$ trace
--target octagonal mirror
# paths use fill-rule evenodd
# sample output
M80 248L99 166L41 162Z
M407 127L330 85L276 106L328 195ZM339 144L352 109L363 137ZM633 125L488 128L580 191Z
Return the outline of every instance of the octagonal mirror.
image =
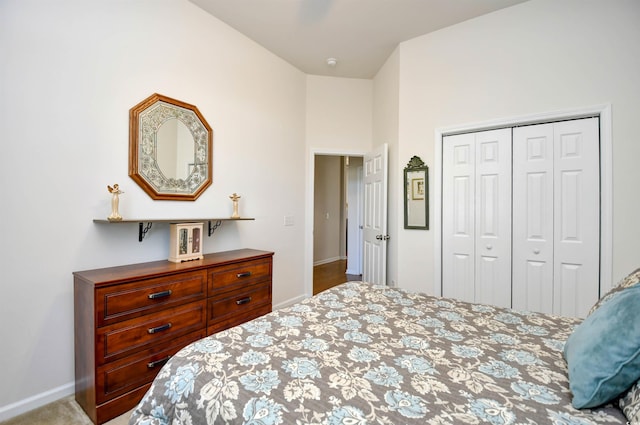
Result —
M129 176L152 198L158 200L173 200L192 201L198 198L212 182L212 129L199 111L196 106L158 94L154 94L130 109Z

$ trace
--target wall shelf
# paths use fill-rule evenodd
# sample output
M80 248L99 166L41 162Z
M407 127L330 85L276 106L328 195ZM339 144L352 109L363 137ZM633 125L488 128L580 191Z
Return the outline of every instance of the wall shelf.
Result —
M105 219L93 219L94 223L109 224L138 223L139 231L138 230L139 242L142 242L147 233L154 223L176 223L199 222L208 222L208 236L211 236L217 228L221 226L222 222L227 221L243 221L256 220L253 218L239 217L241 218L200 218L178 219L125 219L117 221L112 221Z

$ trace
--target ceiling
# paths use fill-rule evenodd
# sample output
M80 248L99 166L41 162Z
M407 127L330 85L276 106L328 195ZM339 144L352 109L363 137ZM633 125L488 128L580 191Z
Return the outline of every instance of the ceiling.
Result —
M400 42L485 14L526 1L522 0L189 0L201 8L237 30L307 74L357 78L372 78ZM327 58L335 58L337 62L333 68L327 64Z

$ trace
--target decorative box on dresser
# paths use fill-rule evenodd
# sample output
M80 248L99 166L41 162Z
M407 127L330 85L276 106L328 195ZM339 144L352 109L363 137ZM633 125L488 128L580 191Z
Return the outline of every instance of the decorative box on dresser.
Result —
M181 263L159 261L100 269L74 272L75 342L75 380L76 399L94 423L101 424L131 409L139 402L163 364L174 354L189 343L213 333L235 326L270 312L272 308L272 252L249 249L242 249L205 255L204 259Z

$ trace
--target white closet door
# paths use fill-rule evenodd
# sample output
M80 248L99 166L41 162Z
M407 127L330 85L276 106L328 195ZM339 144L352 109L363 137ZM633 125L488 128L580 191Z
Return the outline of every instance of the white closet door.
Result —
M444 137L443 145L443 295L467 301L486 303L507 307L511 305L511 129L503 129Z
M512 155L511 128L476 133L476 227L476 236L475 301L503 307L511 307L511 204L511 177Z
M563 122L554 124L554 167L556 176L554 182L554 313L571 316L584 317L599 297L600 196L599 159L599 125L597 117Z
M572 316L583 317L598 298L599 288L599 129L597 117L547 124L514 128L513 139L513 308Z
M443 210L442 233L443 253L442 257L443 281L443 296L473 302L475 295L475 160L475 134L462 134L443 137Z
M554 183L554 146L553 123L513 128L513 202L514 206L513 225L513 309L553 313L554 237L554 215L553 211Z

